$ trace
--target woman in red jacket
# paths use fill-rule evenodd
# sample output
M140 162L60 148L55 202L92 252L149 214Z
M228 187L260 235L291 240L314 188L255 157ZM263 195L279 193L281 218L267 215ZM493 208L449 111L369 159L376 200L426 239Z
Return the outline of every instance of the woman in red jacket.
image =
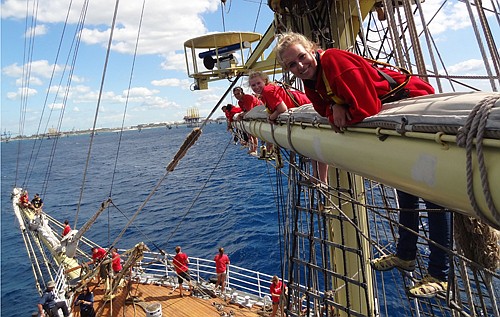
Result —
M431 85L419 78L384 67L380 68L375 63L355 54L338 49L316 50L315 44L299 33L285 33L280 39L276 48L277 57L283 68L290 71L297 77L303 80L306 94L312 102L315 109L320 115L327 117L336 133L344 127L358 122L369 116L377 114L381 109L382 103L412 97L433 94L434 90ZM385 271L395 268L410 271L415 269L417 245L417 237L412 231L419 232L419 215L412 210L419 207L419 197L397 190L398 199L400 208L399 221L403 226L399 228L399 238L396 253L386 255L372 261L372 265L375 270ZM430 252L428 266L428 274L408 289L409 296L429 298L447 290L447 283L449 267L449 254L429 242ZM447 249L451 246L451 226L450 211L429 213L429 238ZM430 204L429 208L443 210L441 206Z
M361 121L365 118L376 114L381 111L382 100L392 89L390 81L386 75L398 85L404 83L407 79L407 75L387 68L375 67L372 62L358 55L339 49L328 49L324 51L316 49L315 44L301 34L291 32L283 34L278 43L276 49L278 60L284 69L290 71L297 77L303 80L306 94L312 102L315 109L320 115L327 117L336 132L340 132L342 128ZM426 82L417 77L410 77L404 88L400 90L400 94L394 96L393 100L430 94L434 94L434 89Z

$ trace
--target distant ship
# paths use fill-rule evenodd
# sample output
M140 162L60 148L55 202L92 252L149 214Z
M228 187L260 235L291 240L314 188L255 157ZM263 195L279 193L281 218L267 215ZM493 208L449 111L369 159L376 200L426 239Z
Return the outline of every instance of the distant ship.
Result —
M201 122L201 118L199 113L199 109L197 107L187 108L187 114L185 115L183 119L187 127L196 127L200 126Z

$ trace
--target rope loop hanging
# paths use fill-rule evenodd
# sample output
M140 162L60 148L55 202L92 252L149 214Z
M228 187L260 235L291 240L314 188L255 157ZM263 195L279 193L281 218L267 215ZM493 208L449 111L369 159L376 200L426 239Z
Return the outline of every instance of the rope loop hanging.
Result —
M464 127L460 128L457 134L457 145L466 149L466 165L467 187L467 193L475 214L476 218L480 219L495 229L500 229L500 214L496 208L489 187L487 170L484 158L483 147L483 140L488 116L491 110L500 99L500 95L497 94L488 96L475 105L466 121ZM473 175L473 159L472 154L474 143L474 138L476 145L477 161L480 173L480 177L484 195L488 208L496 222L496 224L485 216L480 209L474 194Z

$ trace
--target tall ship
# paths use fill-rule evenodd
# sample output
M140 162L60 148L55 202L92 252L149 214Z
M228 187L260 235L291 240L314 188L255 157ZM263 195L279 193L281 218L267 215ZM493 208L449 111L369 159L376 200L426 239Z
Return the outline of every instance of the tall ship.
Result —
M187 113L185 117L184 115L184 121L188 127L198 127L201 123L201 118L199 113L199 109L195 107L187 109Z
M73 227L63 237L64 219L55 219L46 207L38 208L21 197L34 192L30 179L40 172L36 163L37 143L14 165L19 168L11 193L11 205L18 223L9 229L17 231L26 247L18 256L29 262L37 291L41 296L52 281L56 299L70 309L73 316L84 316L75 302L87 287L93 292L96 316L406 316L499 316L500 280L500 95L500 57L497 44L500 22L500 7L498 1L426 1L270 0L260 4L259 9L273 11L273 19L264 33L237 30L202 34L184 41L187 76L193 80L191 94L201 93L217 82L227 82L227 86L207 117L202 121L196 108L190 108L184 119L195 126L172 153L162 175L152 175L143 170L148 179L132 189L143 192L142 201L116 225L119 229L106 246L101 246L90 237L91 229L110 210L123 211L112 182L106 199L95 201L96 193L106 191L103 185L87 194L89 183L101 181L104 174L120 181L118 157L130 155L119 151L126 135L102 147L102 151L116 148L116 160L105 163L106 171L93 174L96 141L102 134L90 133L87 152L81 167L72 167L68 175L83 174L77 202L61 201L62 208L77 210L66 215ZM170 240L180 229L171 224L140 223L153 200L160 205L173 203L168 195L155 195L169 184L169 178L197 178L187 169L178 168L195 149L208 143L203 138L207 123L232 95L234 87L242 87L249 94L248 75L253 72L261 72L284 87L301 91L305 90L304 82L279 65L275 48L277 41L287 32L301 33L323 50L335 48L405 70L406 78L419 77L434 86L435 94L384 103L381 111L337 133L330 122L309 104L289 109L270 122L265 105L258 106L228 124L237 139L244 134L256 137L261 144L274 144L274 154L251 159L257 164L265 164L270 173L279 238L275 247L279 252L279 273L245 269L232 261L224 279L226 287L217 287L213 259L190 257L189 272L190 285L180 283L173 252L161 249L162 239ZM467 24L473 40L462 44L475 56L473 63L480 74L469 75L450 66L442 53L444 39L437 37L442 23ZM377 268L377 260L394 254L404 226L398 219L403 211L419 215L415 259ZM430 274L431 250L438 250L448 258L449 269L445 281L422 284ZM451 244L447 247L433 240L432 216L450 212L452 221L436 231L450 231ZM42 193L50 192L51 183L67 181L60 173L68 162L58 169L51 154ZM196 202L197 196L180 181L175 191L183 193L205 209L218 208L213 200ZM122 270L111 274L112 250L125 241L131 246L117 251L121 255ZM402 207L398 199L399 190L421 199L412 210ZM328 166L327 182L319 182L311 162L320 162ZM269 291L275 274L285 285L278 300L273 299ZM215 2L224 16L234 18L247 13L229 10L230 1ZM158 226L162 234L145 240L139 229L145 226ZM93 260L89 250L101 247L106 253L102 261ZM108 54L120 26L110 25ZM205 165L218 164L220 158L201 155ZM181 230L207 230L203 226L194 228L183 222ZM95 129L101 103L101 93L96 106ZM223 181L237 186L230 174ZM425 208L426 201L444 208ZM121 11L117 0L113 21ZM190 241L182 241L183 249L190 249ZM237 232L231 232L236 240L243 237ZM217 223L206 227L222 230ZM265 258L267 254L253 254L255 258ZM455 21L445 20L450 11ZM82 217L81 209L92 210ZM105 67L101 87L105 83ZM240 156L248 157L245 149Z

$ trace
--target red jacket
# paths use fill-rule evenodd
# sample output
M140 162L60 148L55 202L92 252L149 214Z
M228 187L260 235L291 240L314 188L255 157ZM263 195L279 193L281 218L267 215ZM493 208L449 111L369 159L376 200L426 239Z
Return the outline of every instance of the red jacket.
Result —
M317 56L318 64L316 81L304 80L306 94L312 102L315 109L319 114L329 119L333 124L333 119L330 106L333 102L327 94L327 90L323 78L323 71L334 95L340 98L348 107L352 120L347 124L354 124L369 116L377 114L381 109L382 103L379 98L390 91L390 86L388 81L380 75L376 68L371 63L361 56L343 50L329 49L323 52L319 51ZM431 85L417 77L412 77L404 89L409 89L409 97L433 94L434 90ZM402 83L407 75L384 68L383 71L391 76L398 83Z
M233 122L234 120L234 115L243 111L240 107L236 106L233 106L230 111L225 111L226 118L227 118L229 122Z
M274 112L279 104L282 102L286 105L288 109L297 107L302 105L311 103L311 102L304 93L295 89L291 88L287 92L284 88L273 83L268 83L264 88L260 97L262 101L271 112ZM293 99L289 96L292 95Z
M241 100L238 101L238 104L243 111L246 112L250 111L252 109L257 106L261 104L260 100L254 96L249 94L244 94Z

